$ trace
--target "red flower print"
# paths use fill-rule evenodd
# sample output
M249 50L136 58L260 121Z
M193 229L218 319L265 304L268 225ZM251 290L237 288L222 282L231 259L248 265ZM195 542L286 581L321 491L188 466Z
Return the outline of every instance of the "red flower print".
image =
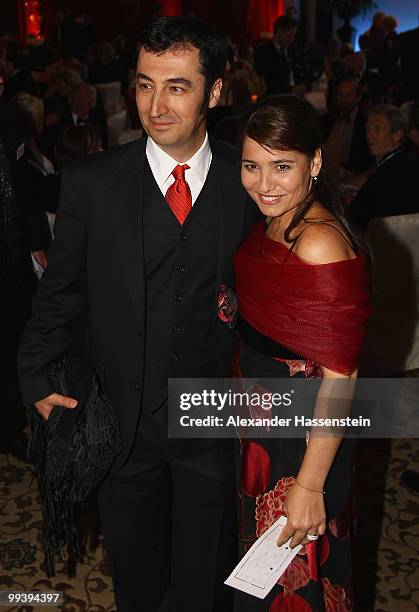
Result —
M307 558L310 576L312 580L318 581L318 566L324 564L329 556L330 552L330 545L329 540L327 535L323 535L318 540L307 545Z
M242 460L242 488L246 495L252 497L256 497L262 494L268 487L271 475L271 464L269 456L267 452L261 444L253 441L243 441Z
M300 372L301 372L305 373L306 367L306 361L304 360L286 360L285 362L289 368L290 377L291 376L293 376Z
M306 559L297 555L290 564L278 580L278 584L284 587L285 592L290 592L298 589L304 586L309 582L310 578L309 568Z
M279 480L275 486L275 488L256 498L256 510L255 514L256 520L256 535L259 536L267 530L280 516L285 514L283 510L283 504L285 500L287 492L291 488L295 481L295 477L286 477Z
M272 393L260 384L254 384L248 387L246 391L249 397L252 397L252 402L249 407L250 418L271 418L272 410L272 405L271 401ZM264 427L268 432L270 429L269 425ZM258 397L258 403L255 402Z
M237 313L237 301L236 296L232 288L231 288L226 285L222 284L219 289L217 296L218 314L219 319L223 322L228 323L232 327L235 321Z
M274 600L269 608L269 612L312 612L312 608L305 599L299 595L295 593L289 593L281 592Z
M294 376L302 371L307 379L314 378L322 378L322 372L320 366L316 363L310 360L291 360L281 359L277 358L276 360L284 363L288 366L289 370L290 376Z
M322 582L324 595L325 605L325 612L348 612L351 610L351 606L350 601L347 595L345 590L342 586L338 585L332 585L327 578L322 578Z

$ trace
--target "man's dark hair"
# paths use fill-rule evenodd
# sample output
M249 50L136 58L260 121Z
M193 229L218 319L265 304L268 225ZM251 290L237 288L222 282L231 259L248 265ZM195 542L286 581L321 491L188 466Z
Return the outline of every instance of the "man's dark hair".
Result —
M275 20L273 27L275 35L279 31L287 32L298 27L298 21L292 17L287 15L282 15Z
M227 59L228 47L226 37L212 30L204 21L192 16L183 17L160 17L152 20L141 32L139 38L139 49L144 48L147 52L162 53L170 49L186 49L192 46L198 48L201 68L201 72L205 78L205 86L206 100L208 100L212 87L217 79L222 78L224 73Z

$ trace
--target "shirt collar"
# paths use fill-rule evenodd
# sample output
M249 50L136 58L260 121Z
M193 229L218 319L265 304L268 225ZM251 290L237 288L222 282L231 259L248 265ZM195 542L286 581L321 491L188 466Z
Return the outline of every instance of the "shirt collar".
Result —
M170 176L173 170L179 162L173 158L164 151L148 136L146 148L146 156L157 184L161 187ZM204 141L201 146L190 159L185 162L191 168L185 172L196 175L202 182L205 182L209 167L211 162L212 156L207 132Z
M379 167L387 161L397 155L398 155L403 152L403 147L399 147L397 148L392 150L387 153L380 158L377 158L376 163L376 167L378 168Z

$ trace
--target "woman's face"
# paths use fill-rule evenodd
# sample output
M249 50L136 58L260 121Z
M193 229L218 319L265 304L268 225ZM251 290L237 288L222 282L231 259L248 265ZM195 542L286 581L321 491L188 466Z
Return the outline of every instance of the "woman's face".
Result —
M310 189L313 177L319 174L321 166L321 151L317 150L313 159L309 159L305 154L295 151L282 151L265 148L247 136L243 143L241 178L244 187L265 216L274 217L279 216L295 208L307 195Z

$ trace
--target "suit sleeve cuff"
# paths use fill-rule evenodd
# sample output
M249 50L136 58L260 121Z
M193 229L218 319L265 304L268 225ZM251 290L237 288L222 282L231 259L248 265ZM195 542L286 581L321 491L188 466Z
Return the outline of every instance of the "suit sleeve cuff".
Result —
M21 381L21 392L23 404L26 406L30 406L34 403L43 399L55 392L51 385L47 381L46 377L39 377L41 378Z

